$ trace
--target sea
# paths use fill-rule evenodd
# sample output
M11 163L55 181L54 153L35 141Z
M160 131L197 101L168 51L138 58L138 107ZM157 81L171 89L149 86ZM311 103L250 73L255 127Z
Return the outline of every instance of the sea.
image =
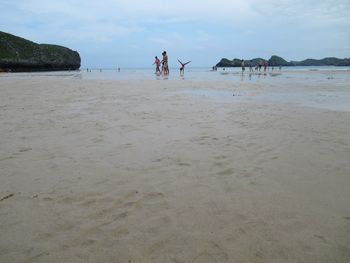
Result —
M0 73L0 78L21 78L44 77L52 77L80 79L93 80L93 79L100 80L178 80L201 81L255 82L270 83L297 82L309 82L313 83L329 81L329 82L343 84L350 83L350 67L335 67L329 66L315 67L309 66L307 67L283 67L280 69L276 66L273 70L271 67L266 72L265 70L249 72L249 67L242 73L241 68L220 68L216 71L212 71L211 68L201 67L194 68L188 67L183 75L180 75L179 69L170 69L170 73L168 76L158 75L154 74L154 68L121 68L119 72L117 69L82 69L78 71L33 72L27 73Z
M328 66L316 67L309 66L307 67L285 67L273 69L249 72L249 67L242 73L241 68L220 68L216 71L213 71L209 68L194 68L188 67L182 76L178 69L170 69L170 73L168 76L158 75L154 74L154 68L121 68L119 72L118 69L82 69L78 71L33 72L27 73L0 73L0 78L27 79L40 77L47 78L94 80L119 80L123 81L132 80L150 80L167 81L171 80L188 81L216 81L234 83L249 83L275 85L283 85L291 84L299 86L307 85L313 87L311 91L301 91L300 89L290 92L268 92L257 94L249 94L244 90L238 90L233 93L231 91L219 90L188 89L185 93L190 96L200 96L222 101L235 101L243 99L249 99L290 103L296 103L305 106L345 112L350 112L350 67L332 67ZM318 89L317 87L327 87L329 84L329 90L323 88Z

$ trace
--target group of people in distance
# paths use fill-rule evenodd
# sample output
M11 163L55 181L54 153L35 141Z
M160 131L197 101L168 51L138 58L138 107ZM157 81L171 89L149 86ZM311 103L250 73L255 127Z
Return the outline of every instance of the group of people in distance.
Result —
M155 74L159 75L161 74L168 75L169 73L168 56L165 50L162 54L163 58L161 62L157 56L155 56L155 60L153 64L154 65L156 65L156 70ZM183 75L184 73L185 66L191 62L192 61L189 61L185 63L181 62L178 58L178 62L181 64L180 69L180 74ZM163 66L160 68L161 64Z
M262 66L264 66L264 71L265 71L269 69L268 62L266 61L261 61L255 65L255 70L257 71L261 71ZM246 71L245 70L245 62L242 58L241 63L241 64L242 72ZM251 63L249 63L249 71L252 72L253 72L253 67ZM274 67L272 67L272 70L274 70ZM281 71L281 66L279 68Z

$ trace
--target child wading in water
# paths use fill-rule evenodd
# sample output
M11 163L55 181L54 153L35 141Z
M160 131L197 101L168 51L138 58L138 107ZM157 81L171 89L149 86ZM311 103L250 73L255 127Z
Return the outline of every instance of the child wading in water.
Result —
M157 56L155 58L155 63L154 61L153 65L156 65L156 70L155 74L160 74L161 73L160 68L161 61L159 60Z
M186 65L190 63L192 61L189 61L185 63L182 63L178 58L178 61L181 65L180 70L180 74L184 74L184 70Z

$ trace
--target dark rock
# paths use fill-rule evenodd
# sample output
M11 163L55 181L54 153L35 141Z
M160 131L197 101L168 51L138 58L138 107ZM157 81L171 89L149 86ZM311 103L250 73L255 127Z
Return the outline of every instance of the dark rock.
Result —
M290 66L291 64L292 63L288 62L281 57L274 55L268 60L268 65L271 66Z
M299 62L297 61L292 61L291 63L296 66L350 66L350 58L346 58L342 59L334 57L327 57L319 60L315 59L307 59Z
M45 71L68 70L75 70L80 68L81 59L80 58L79 53L68 48L61 46L45 44L37 44L31 41L0 31L0 71L11 71L15 72L32 71Z
M241 63L242 59L234 58L233 60L229 60L225 58L224 58L217 64L215 65L218 67L241 67ZM244 59L245 65L245 66L249 66L250 65L254 66L257 64L261 63L263 64L266 60L262 58L253 58L255 59L245 60Z
M281 57L274 55L268 60L261 58L256 58L249 60L245 60L245 67L250 65L254 66L260 63L263 64L267 61L269 66L350 66L350 58L341 59L333 57L328 57L320 60L314 59L308 59L301 61L294 61L288 62ZM241 59L236 58L232 60L229 60L223 57L220 62L215 66L220 67L241 67Z
M216 64L217 67L234 67L233 61L231 61L226 58L222 58L219 63Z

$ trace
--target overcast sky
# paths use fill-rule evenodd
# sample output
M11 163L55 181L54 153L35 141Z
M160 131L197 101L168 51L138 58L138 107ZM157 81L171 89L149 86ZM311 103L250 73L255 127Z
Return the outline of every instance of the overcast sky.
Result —
M279 55L288 60L301 60L307 58L322 58L327 56L350 57L350 0L212 0L66 0L0 0L0 13L1 17L0 30L26 38L38 43L59 44L78 51L82 59L82 67L151 67L155 55L161 56L162 51L166 50L169 55L170 65L176 65L176 59L193 61L191 66L211 66L217 63L222 57L250 59L256 57L268 58L274 54Z

